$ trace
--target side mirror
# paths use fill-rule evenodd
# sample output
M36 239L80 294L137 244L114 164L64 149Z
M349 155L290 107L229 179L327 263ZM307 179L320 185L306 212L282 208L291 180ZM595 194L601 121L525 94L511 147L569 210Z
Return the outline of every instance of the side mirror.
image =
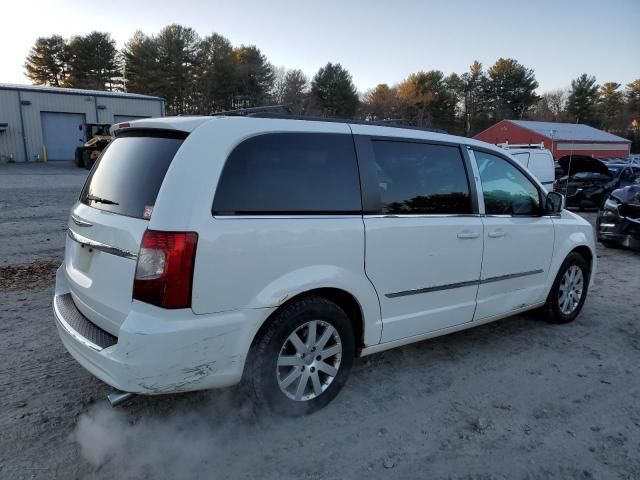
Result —
M546 212L552 214L559 214L565 207L565 198L562 194L555 192L548 192L546 199Z

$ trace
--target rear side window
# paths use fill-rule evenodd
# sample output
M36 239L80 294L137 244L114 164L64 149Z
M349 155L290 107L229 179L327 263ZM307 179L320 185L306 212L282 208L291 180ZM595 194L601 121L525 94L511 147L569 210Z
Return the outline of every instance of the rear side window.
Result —
M246 140L235 148L228 158L219 181L213 205L213 213L218 215L253 214L333 214L361 212L361 200L359 178L354 146L349 134L277 133L260 135Z
M92 207L118 214L139 218L149 218L150 212L153 208L160 188L170 164L183 141L184 135L165 133L164 136L144 136L131 132L130 136L119 137L110 143L101 156L87 180L80 197L81 202ZM170 135L177 138L167 138L166 135Z
M464 162L458 147L450 146L403 142L386 141L373 141L374 154L383 213L394 214L472 214L472 205L469 186Z

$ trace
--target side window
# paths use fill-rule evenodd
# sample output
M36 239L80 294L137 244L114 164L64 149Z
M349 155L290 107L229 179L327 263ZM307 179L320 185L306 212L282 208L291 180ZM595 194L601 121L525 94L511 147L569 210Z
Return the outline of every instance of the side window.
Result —
M627 182L629 182L633 180L634 176L631 168L628 168L624 170L621 176L621 180Z
M451 146L436 145L395 141L386 141L373 140L373 148L383 213L396 214L464 214L473 213L469 186L463 160L459 148Z
M247 214L319 214L360 213L362 209L360 187L355 150L350 134L276 133L260 135L248 139L236 147L229 156L221 174L214 201L213 213L220 215Z
M485 213L489 215L498 215L502 214L515 215L538 215L541 210L540 194L536 186L518 169L506 160L497 156L478 151L474 151L477 166L480 174L485 206Z

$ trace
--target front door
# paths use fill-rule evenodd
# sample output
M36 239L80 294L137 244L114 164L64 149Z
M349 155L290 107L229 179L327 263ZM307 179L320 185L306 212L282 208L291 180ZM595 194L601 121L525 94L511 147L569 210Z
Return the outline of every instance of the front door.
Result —
M365 178L372 179L369 186L376 193L378 203L377 212L364 215L366 242L365 264L366 272L376 289L380 298L383 329L381 341L386 342L431 332L472 321L482 261L482 222L474 207L464 159L459 146L422 143L392 139L360 138L358 152ZM367 179L362 188L367 188Z
M543 215L541 191L515 163L499 156L476 150L473 154L480 177L484 204L484 250L481 277L474 320L480 320L512 311L541 301L553 253L554 239L554 228L551 218Z

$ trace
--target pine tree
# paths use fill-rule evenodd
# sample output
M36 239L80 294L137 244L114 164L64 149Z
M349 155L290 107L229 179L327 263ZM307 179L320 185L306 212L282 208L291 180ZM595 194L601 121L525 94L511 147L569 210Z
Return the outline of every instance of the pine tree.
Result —
M68 45L62 37L58 35L54 35L50 37L42 37L38 38L28 54L24 65L27 77L35 84L40 85L46 85L58 87L66 86L68 80L69 68L69 57L70 55Z
M314 77L311 84L311 94L314 107L320 115L334 117L354 117L359 104L357 90L353 83L350 73L339 64L326 63L325 67L320 68Z
M583 123L598 127L597 110L597 106L599 98L599 87L596 83L596 78L587 74L583 74L571 82L571 88L567 103L567 110L571 117L571 120L578 123Z
M491 106L491 111L494 121L510 118L521 119L540 98L534 93L538 85L533 70L526 68L515 60L500 58L488 71L488 100Z

